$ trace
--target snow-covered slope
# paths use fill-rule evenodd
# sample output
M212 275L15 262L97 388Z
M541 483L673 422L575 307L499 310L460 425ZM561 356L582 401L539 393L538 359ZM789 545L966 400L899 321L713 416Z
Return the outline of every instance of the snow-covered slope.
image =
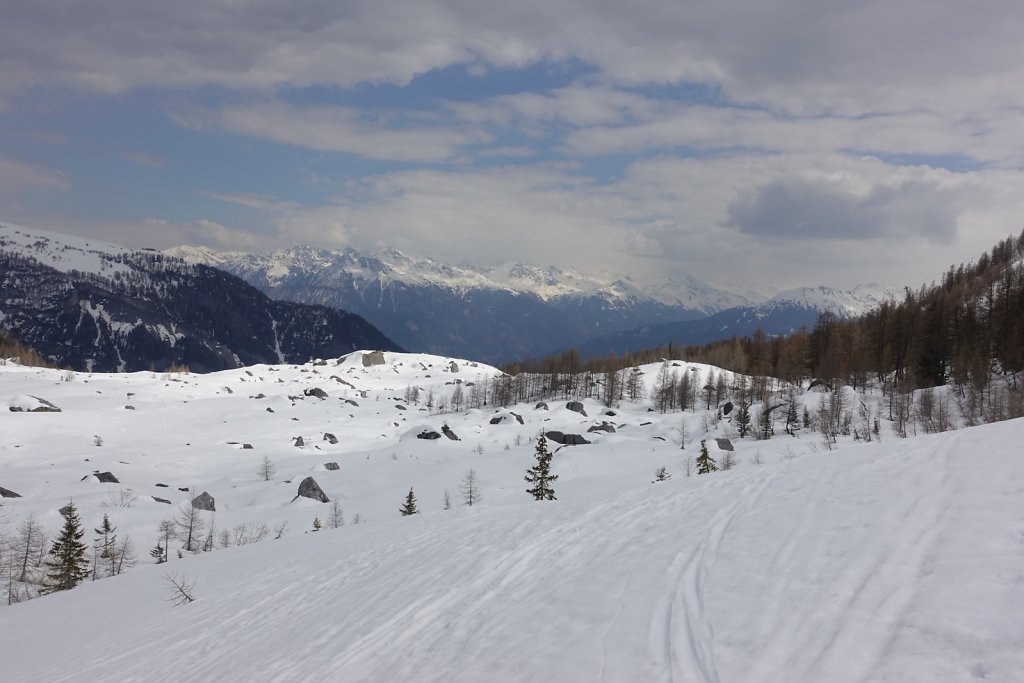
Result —
M777 294L759 308L769 309L774 306L786 306L813 309L820 312L830 312L840 317L852 317L862 315L877 307L882 302L900 299L901 294L895 290L875 284L863 284L848 290L843 290L824 286L795 288Z
M134 251L86 239L0 223L0 325L54 364L81 369L133 370L187 365L197 370L223 369L249 363L307 359L317 353L342 353L365 346L393 349L400 348L357 315L289 302L276 302L238 278L208 266L191 264L150 250Z
M686 478L679 465L702 437L721 462L715 440L732 430L702 411L648 413L650 401L624 402L613 411L585 400L586 417L559 402L436 413L425 406L472 394L495 369L456 359L386 352L380 365L365 365L360 354L303 366L260 366L206 375L89 375L0 365L0 408L38 406L26 397L44 398L62 409L59 413L0 412L0 485L23 496L2 501L21 520L30 512L52 532L61 520L57 511L73 495L87 527L97 526L103 513L136 543L144 562L125 574L0 610L0 658L3 681L258 680L293 681L894 681L1015 680L1024 667L1022 546L1024 471L1021 420L907 440L895 439L883 419L882 441L841 443L827 452L816 434L734 441L739 464L732 470ZM283 539L149 564L158 521L173 516L178 504L204 489L216 497L217 513L203 518L226 530L243 523L289 524ZM559 449L553 460L558 501L536 502L527 497L522 476L532 461L532 439L540 429L583 433L593 444ZM347 525L308 534L314 515L325 521L329 505L294 497L298 481L309 475L344 506ZM471 467L479 475L483 500L471 508L459 505L459 481ZM172 607L168 574L193 583L194 603ZM669 367L702 383L715 368L681 362ZM414 486L422 514L400 518L397 507ZM446 424L462 439L422 440L417 434ZM264 455L274 462L278 475L267 482L257 472ZM110 470L122 483L105 485L87 474ZM648 393L660 372L656 365L642 368ZM668 465L673 479L652 484L655 468ZM822 395L810 392L800 399L813 409ZM616 427L613 433L585 431L604 422ZM682 424L687 432L685 451L675 442ZM129 488L136 497L129 507L118 505ZM447 488L455 507L441 505Z

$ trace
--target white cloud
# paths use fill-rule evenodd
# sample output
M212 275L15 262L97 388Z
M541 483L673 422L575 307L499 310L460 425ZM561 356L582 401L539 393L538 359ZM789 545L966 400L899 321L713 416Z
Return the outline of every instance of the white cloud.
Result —
M353 107L333 106L311 106L301 107L278 101L269 103L231 106L210 114L217 125L228 131L258 137L313 150L354 154L369 159L392 161L441 162L457 160L461 149L466 146L487 141L490 137L482 131L464 128L456 129L444 125L426 126L407 123L396 114L380 113L374 118Z

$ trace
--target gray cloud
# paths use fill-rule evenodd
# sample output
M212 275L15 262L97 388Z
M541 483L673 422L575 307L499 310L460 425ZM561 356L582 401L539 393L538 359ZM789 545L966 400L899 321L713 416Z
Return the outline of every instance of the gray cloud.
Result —
M862 195L834 182L796 178L773 182L743 191L728 206L726 224L746 234L760 237L805 240L827 239L834 240L860 240L884 237L921 237L942 242L950 242L956 235L961 202L957 192L943 189L934 182L915 179L877 185Z
M825 7L815 0L743 0L733 3L650 0L642 3L596 2L585 0L523 0L514 4L474 0L310 1L299 4L261 0L98 0L85 4L71 0L37 0L10 7L0 28L0 87L64 84L114 93L139 86L191 87L209 84L259 90L316 84L348 86L370 82L407 83L419 73L460 64L481 67L516 67L540 61L578 60L595 66L603 78L622 84L716 83L737 100L762 102L793 112L835 111L849 113L942 108L967 111L1021 103L1018 89L1007 86L1020 81L1024 64L1024 41L1020 40L1024 9L1016 0L979 0L967 6L957 0L900 0L888 3L849 3Z

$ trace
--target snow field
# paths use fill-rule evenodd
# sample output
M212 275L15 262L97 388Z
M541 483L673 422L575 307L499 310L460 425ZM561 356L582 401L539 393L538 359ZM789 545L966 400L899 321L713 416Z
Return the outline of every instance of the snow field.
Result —
M442 393L490 368L460 364L460 373L440 372L449 359L386 353L388 364L364 369L356 353L337 366L257 367L205 376L78 375L67 381L56 371L0 366L0 399L39 395L63 408L62 414L0 413L0 484L25 496L3 501L19 516L33 510L52 532L59 523L56 511L73 494L86 527L96 526L104 512L137 542L141 565L122 576L0 610L0 660L5 681L154 681L191 678L224 681L892 681L1019 680L1024 667L1024 463L1020 420L913 439L821 447L818 435L737 442L738 468L687 479L678 464L698 446L672 444L681 417L625 404L610 418L586 401L587 419L550 400L550 411L513 407L527 422L490 425L491 408L439 416L393 406L410 383ZM290 520L286 537L151 566L145 552L156 540L156 522L175 513L173 507L143 500L150 494L184 500L179 484L217 497L217 524ZM630 424L613 435L586 434L595 444L561 449L554 457L558 502L533 502L522 490L539 428L581 433L602 420ZM303 534L328 506L301 499L291 503L298 480L310 474L345 506L347 526ZM479 506L440 510L444 488L459 503L458 482L471 466L480 475L484 500ZM194 579L196 602L172 608L165 574ZM447 422L463 441L414 439L418 427ZM423 515L401 519L396 511L409 485L415 488ZM139 494L132 508L102 506L119 487ZM93 469L114 471L122 485L78 480ZM279 469L274 481L260 481L255 469L266 454ZM327 390L329 399L288 400L315 385ZM703 422L700 413L685 417L693 439ZM669 466L671 481L650 483L660 465ZM339 436L336 447L320 440L323 430ZM766 464L751 465L753 451L761 450ZM339 472L323 471L324 461L338 461ZM355 385L355 390L330 379L332 373ZM352 526L356 511L369 521ZM290 445L301 434L308 447Z

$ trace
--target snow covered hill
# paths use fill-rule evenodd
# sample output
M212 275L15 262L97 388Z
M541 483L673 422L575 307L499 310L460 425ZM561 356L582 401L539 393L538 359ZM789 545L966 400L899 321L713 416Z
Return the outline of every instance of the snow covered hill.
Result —
M148 373L101 375L0 365L0 486L22 497L2 499L13 528L30 513L51 532L61 523L58 509L72 496L91 535L104 513L137 544L140 565L117 577L87 583L71 591L0 608L2 679L6 681L171 681L185 677L223 681L896 681L1017 680L1024 669L1024 590L1023 421L1016 421L909 439L895 438L883 418L880 442L843 439L829 451L815 432L760 441L738 439L728 419L715 421L715 411L649 412L651 400L624 401L613 409L583 400L584 415L561 401L435 412L477 392L497 371L482 364L426 354L359 354L297 366L256 366L206 375ZM202 490L216 498L216 512L201 515L219 529L288 523L282 538L153 564L146 552L157 540L157 525ZM555 447L556 501L534 502L523 490L540 430L582 434L590 445ZM737 465L729 471L687 477L682 467L702 438L720 463L722 437L732 437ZM309 475L345 509L345 526L311 532L314 516L325 522L331 505L295 497L298 482ZM460 504L459 484L471 467L478 474L483 500L470 508ZM173 607L167 575L190 581L195 602ZM670 369L693 374L700 387L717 368L678 361ZM397 508L413 486L422 514L401 518ZM646 393L653 391L660 365L642 367ZM846 398L877 412L876 398L847 392ZM277 475L266 481L258 472L264 456L274 463ZM446 427L461 440L417 438ZM813 411L823 395L808 391L799 400ZM62 412L10 412L42 407L41 398ZM671 480L651 482L659 466L668 466ZM92 472L111 472L120 483L102 483Z
M206 265L195 265L148 250L132 251L101 242L0 223L0 326L57 365L81 369L116 370L162 369L181 364L202 372L260 362L304 361L318 353L338 354L367 346L395 350L400 348L357 315L291 302L274 301L236 277Z

